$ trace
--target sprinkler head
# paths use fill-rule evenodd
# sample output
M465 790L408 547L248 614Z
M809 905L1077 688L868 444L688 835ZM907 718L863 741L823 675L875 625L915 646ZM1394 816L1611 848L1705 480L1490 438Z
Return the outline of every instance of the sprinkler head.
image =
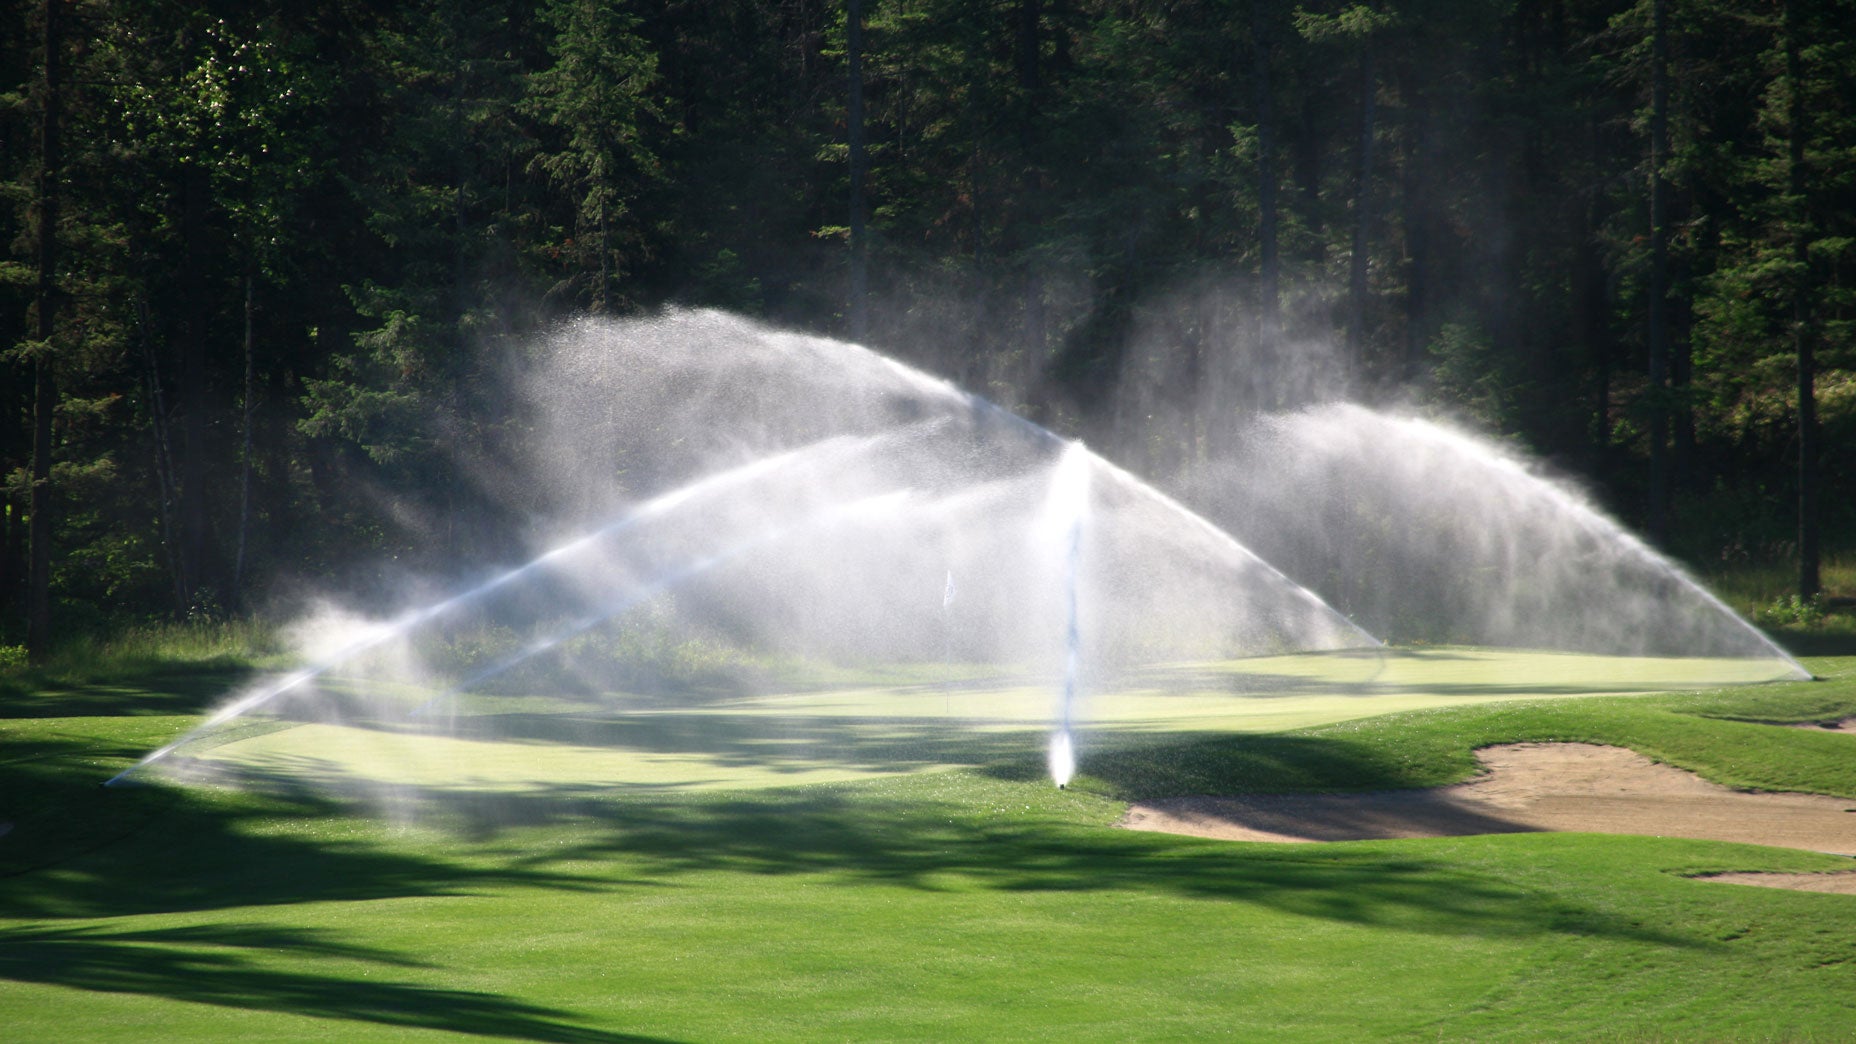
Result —
M1058 789L1063 790L1067 790L1067 784L1063 783L1058 783Z

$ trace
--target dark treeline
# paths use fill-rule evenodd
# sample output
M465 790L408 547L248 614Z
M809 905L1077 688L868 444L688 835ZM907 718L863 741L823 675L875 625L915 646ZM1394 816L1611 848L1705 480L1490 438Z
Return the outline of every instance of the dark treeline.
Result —
M1513 438L1591 484L1611 508L1690 560L1792 560L1809 595L1818 557L1850 536L1856 473L1856 0L506 0L6 0L0 26L0 242L0 303L1 643L139 618L258 611L281 586L382 561L417 571L464 551L503 555L515 522L476 478L524 426L498 393L507 367L548 323L578 312L623 314L670 304L725 307L793 327L866 339L1076 435L1161 478L1213 455L1246 411L1292 404L1311 383L1416 398Z

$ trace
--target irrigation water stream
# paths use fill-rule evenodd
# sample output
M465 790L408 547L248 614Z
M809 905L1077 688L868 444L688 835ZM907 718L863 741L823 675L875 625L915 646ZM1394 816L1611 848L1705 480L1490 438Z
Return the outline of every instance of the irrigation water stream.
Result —
M248 775L394 779L408 754L370 754L372 737L447 752L446 767L414 774L423 787L449 771L473 788L496 785L485 767L503 757L541 767L516 773L529 785L595 786L626 777L615 761L688 761L699 783L754 763L790 781L831 760L878 772L998 757L997 735L1024 736L1041 690L1048 771L1060 786L1075 774L1089 729L1208 728L1234 705L1321 706L1318 717L1375 712L1357 697L1463 696L1462 665L1488 668L1489 652L1386 651L1377 635L1505 648L1570 674L1563 684L1483 670L1477 683L1490 696L1599 691L1809 676L1788 654L1581 495L1510 450L1436 422L1340 401L1259 419L1236 455L1197 469L1185 503L1083 447L951 384L856 345L770 329L721 312L672 312L635 322L584 321L557 332L517 390L536 437L507 467L504 495L526 507L541 552L431 603L380 615L330 605L304 619L298 668L232 694L197 727L109 781L133 778L173 761L249 768ZM944 707L936 722L913 694L926 685Z

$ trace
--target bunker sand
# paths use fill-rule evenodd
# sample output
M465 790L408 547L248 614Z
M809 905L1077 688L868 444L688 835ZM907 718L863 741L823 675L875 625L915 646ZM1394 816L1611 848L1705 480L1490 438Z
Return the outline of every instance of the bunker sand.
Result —
M1128 828L1232 840L1275 842L1341 841L1543 831L1576 831L1698 838L1856 855L1856 800L1802 794L1742 792L1723 787L1623 748L1574 743L1531 743L1490 747L1477 752L1486 772L1470 782L1436 789L1335 795L1266 795L1232 798L1184 797L1134 805L1119 824ZM1813 879L1817 890L1856 891L1856 877L1829 875L1725 875L1715 879L1761 878L1740 882L1785 886L1773 878L1797 876Z

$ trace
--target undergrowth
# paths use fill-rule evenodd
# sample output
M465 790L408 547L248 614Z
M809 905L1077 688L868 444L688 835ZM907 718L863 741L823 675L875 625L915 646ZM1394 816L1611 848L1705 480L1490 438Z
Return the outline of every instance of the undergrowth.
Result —
M237 619L135 624L104 635L81 633L67 636L55 644L42 664L29 665L24 646L0 646L0 681L16 688L59 683L96 682L174 669L229 668L261 665L286 653L274 625L254 618Z

